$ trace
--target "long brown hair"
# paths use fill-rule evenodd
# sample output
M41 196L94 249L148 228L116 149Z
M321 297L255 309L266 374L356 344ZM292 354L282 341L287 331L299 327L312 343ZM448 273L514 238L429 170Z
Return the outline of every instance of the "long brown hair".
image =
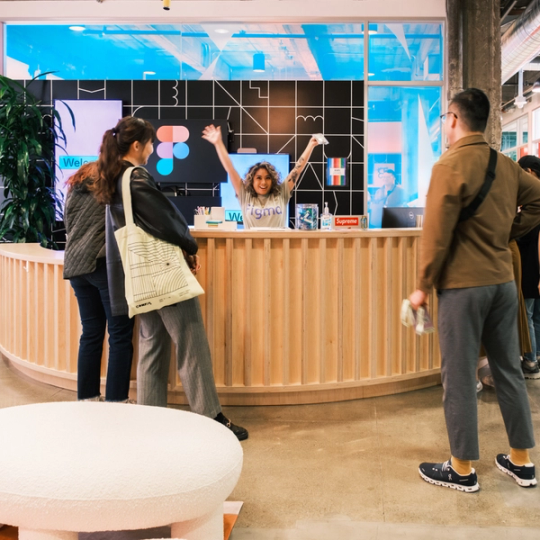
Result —
M96 198L101 204L109 204L116 190L116 183L125 166L121 160L129 151L132 144L138 142L145 146L150 141L154 141L156 137L155 129L149 122L143 119L134 117L125 117L119 121L115 127L105 132L100 149L97 165L98 179L95 184L93 191Z
M95 182L98 177L97 166L97 162L93 161L85 164L80 167L75 174L68 178L68 179L65 183L68 189L68 194L74 188L78 185L88 180L87 186L90 191L94 191Z

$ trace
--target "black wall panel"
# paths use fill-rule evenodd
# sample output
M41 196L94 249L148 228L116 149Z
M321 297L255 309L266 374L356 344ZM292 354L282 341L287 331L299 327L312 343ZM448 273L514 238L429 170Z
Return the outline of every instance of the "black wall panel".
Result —
M299 180L291 201L290 215L294 217L294 204L299 203L317 203L322 209L326 200L332 213L343 215L364 213L364 188L363 167L365 155L364 148L364 83L360 81L91 81L37 81L29 89L47 104L56 99L122 99L125 113L150 119L227 119L232 131L229 135L229 151L234 152L241 147L256 148L258 152L287 153L291 154L291 168L304 149L312 133L324 132L330 145L315 148L310 162ZM327 157L348 157L348 185L331 187L325 184ZM181 187L193 195L215 195L215 189L205 185L189 185ZM207 151L212 152L210 144Z

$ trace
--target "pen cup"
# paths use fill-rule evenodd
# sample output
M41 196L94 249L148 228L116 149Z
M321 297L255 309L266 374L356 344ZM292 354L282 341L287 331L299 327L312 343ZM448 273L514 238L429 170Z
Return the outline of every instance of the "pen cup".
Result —
M211 213L210 213L212 221L220 221L224 222L225 220L225 208L223 207L211 207Z
M207 228L207 224L206 223L208 215L194 215L194 228L197 229L203 229Z

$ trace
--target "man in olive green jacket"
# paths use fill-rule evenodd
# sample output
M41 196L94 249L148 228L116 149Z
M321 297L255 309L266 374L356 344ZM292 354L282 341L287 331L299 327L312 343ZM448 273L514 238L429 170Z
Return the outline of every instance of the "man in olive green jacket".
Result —
M508 245L509 239L522 235L540 223L540 182L525 172L514 161L498 153L494 181L485 199L469 220L459 222L460 212L475 199L485 180L490 156L490 149L483 136L489 115L489 102L484 93L476 89L468 89L454 96L444 117L444 128L450 147L434 167L427 197L420 257L418 289L408 298L415 309L424 303L433 286L437 289L439 305L438 329L442 360L441 372L444 391L443 403L452 458L444 463L421 463L419 470L421 478L433 484L472 493L480 488L471 461L479 459L476 386L476 368L481 341L487 351L498 397L511 448L510 454L498 454L495 465L524 488L536 485L534 465L530 461L528 449L535 445L528 396L520 363L517 327L517 296L512 266L512 257ZM523 206L522 213L516 214L517 206Z

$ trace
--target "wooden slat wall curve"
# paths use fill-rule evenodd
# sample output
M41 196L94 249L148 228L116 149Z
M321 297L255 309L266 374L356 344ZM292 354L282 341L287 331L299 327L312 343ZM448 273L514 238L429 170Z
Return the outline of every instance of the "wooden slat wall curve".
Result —
M295 231L278 232L246 231L234 233L198 231L193 234L198 240L201 258L208 263L199 275L199 280L212 301L203 302L206 325L212 328L211 343L218 388L224 404L310 403L381 395L439 383L440 357L436 335L417 337L413 330L402 326L399 319L401 302L415 288L419 230L409 230L313 233ZM430 303L436 313L436 301L432 296Z
M437 384L440 380L440 359L436 335L419 337L399 323L400 302L415 288L419 231L408 229L387 231L310 232L288 231L196 232L202 269L198 277L206 293L200 300L213 358L216 383L222 403L226 405L251 405L328 402L396 393ZM76 383L76 363L80 325L77 304L68 281L62 279L62 255L35 246L5 245L0 248L0 351L19 369L37 379L74 390ZM171 367L169 402L184 403L185 399L176 371ZM436 318L436 300L432 297L430 302ZM107 373L105 360L102 375Z

